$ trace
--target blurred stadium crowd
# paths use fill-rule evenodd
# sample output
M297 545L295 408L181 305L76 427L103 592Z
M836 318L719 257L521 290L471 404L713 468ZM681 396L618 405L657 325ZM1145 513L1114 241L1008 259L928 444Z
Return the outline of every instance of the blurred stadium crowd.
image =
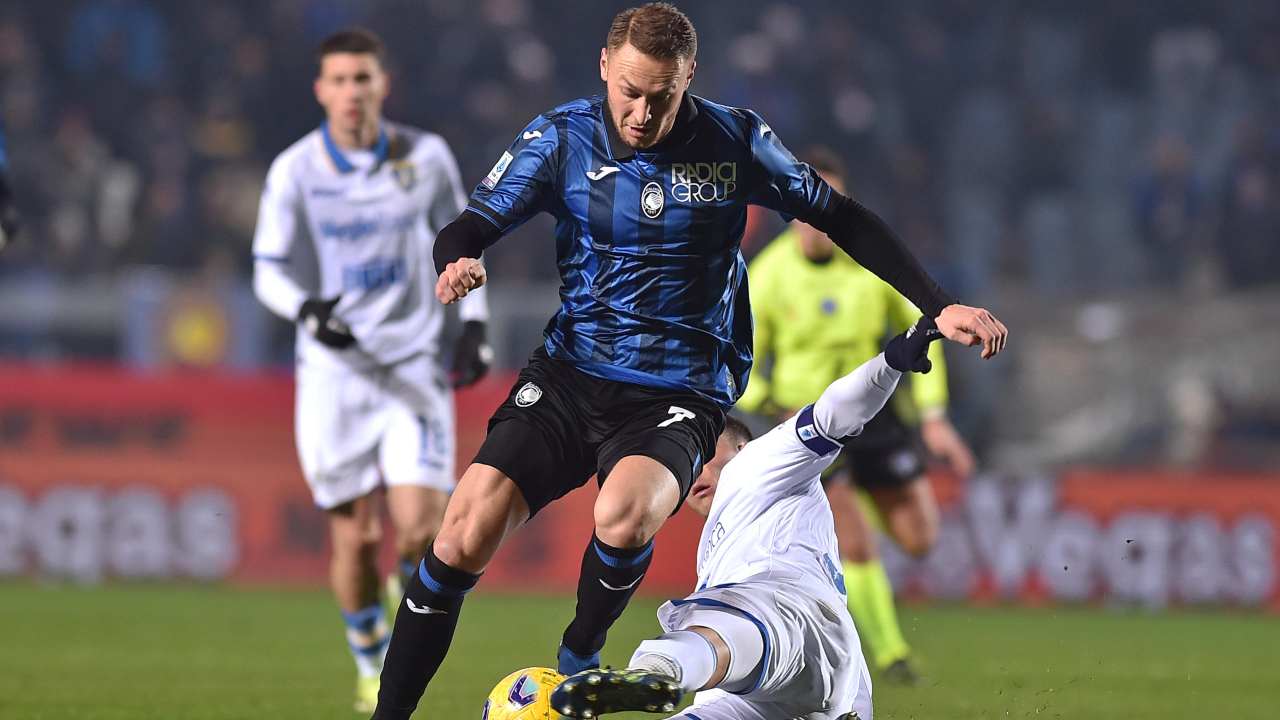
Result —
M982 447L1001 441L1035 447L1033 461L1091 456L1197 462L1269 463L1280 427L1280 404L1269 367L1279 349L1246 322L1280 314L1280 6L1275 3L933 0L917 2L740 0L685 5L701 34L695 93L759 111L795 152L819 141L835 148L848 162L853 194L886 217L946 287L1010 316L1016 352L993 370L963 359L956 366L956 415ZM390 117L439 131L453 146L467 183L479 180L526 120L562 101L598 90L597 56L609 19L622 3L516 0L23 0L0 7L0 115L7 135L11 175L28 237L0 262L0 356L35 360L106 359L150 367L174 364L250 368L288 362L291 331L268 318L249 295L250 245L261 184L270 159L320 120L311 93L314 43L336 28L358 22L384 35L392 52ZM556 301L548 225L534 222L495 248L489 259L499 317L519 309L502 298L546 297L545 306L498 338L502 363L518 364ZM748 256L780 229L777 219L758 216L743 243ZM1222 338L1235 338L1235 369L1215 367Z

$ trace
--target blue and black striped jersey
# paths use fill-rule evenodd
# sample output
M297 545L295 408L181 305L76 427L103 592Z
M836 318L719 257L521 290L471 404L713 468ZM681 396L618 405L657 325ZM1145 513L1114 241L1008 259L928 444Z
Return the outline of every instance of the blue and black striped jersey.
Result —
M671 133L654 148L636 151L620 141L602 97L576 99L531 121L472 194L467 209L489 220L504 234L543 210L555 216L562 305L545 330L546 352L594 376L649 386L694 390L729 407L744 391L752 359L752 325L744 260L739 250L749 203L769 207L790 218L808 219L824 210L832 191L810 167L796 160L757 114L687 95Z

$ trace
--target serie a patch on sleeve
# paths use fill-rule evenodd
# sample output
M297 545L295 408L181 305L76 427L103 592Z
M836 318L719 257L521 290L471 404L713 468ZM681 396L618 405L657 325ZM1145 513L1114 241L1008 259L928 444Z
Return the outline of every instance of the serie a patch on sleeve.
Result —
M502 155L489 172L481 184L492 190L503 175L513 159L513 157L509 151L504 151Z

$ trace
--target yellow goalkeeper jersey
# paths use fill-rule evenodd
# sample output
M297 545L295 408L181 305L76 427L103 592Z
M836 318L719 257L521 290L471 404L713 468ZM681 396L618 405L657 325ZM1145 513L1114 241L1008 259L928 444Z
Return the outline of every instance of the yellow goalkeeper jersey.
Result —
M814 263L803 256L795 232L789 229L770 242L748 266L750 299L754 322L754 361L746 391L736 405L746 412L763 412L772 409L795 410L815 401L829 384L879 353L886 338L904 330L917 320L922 313L905 297L838 249L826 263ZM945 409L948 393L942 343L933 343L928 353L934 368L929 374L912 374L910 390L916 409L922 413Z

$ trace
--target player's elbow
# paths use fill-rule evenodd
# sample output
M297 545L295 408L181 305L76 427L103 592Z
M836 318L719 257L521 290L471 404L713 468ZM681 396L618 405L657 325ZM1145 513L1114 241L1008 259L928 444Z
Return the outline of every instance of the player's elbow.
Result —
M264 271L259 267L255 267L253 274L253 280L252 284L254 293L259 302L269 307L271 305L270 300L269 281L266 279Z
M285 316L281 308L281 293L279 289L282 283L278 276L279 270L270 266L264 261L257 261L255 265L253 276L253 291L260 303L278 315Z
M274 262L260 260L255 263L253 279L253 291L258 300L273 313L286 320L291 321L295 319L298 313L298 306L302 301L302 291Z

